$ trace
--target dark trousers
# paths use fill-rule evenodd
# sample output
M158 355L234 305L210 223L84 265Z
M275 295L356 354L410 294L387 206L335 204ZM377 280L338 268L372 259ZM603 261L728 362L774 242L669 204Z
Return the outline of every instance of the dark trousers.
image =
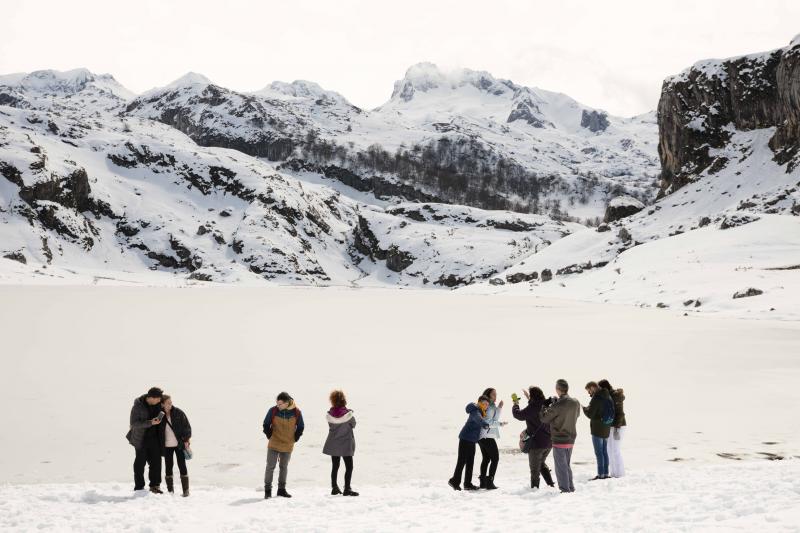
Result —
M488 472L488 477L494 478L498 466L499 458L499 451L495 438L483 438L478 443L481 451L482 457L480 468L480 474L481 478L486 477Z
M174 460L173 455L177 460L178 468L181 476L187 476L188 474L184 452L181 448L175 447L166 447L164 456L165 470L165 474L168 478L173 476L173 468Z
M549 468L546 464L546 459L551 452L551 448L533 448L528 452L529 460L529 465L531 476L531 481L538 487L540 478L540 474L544 475L546 480L550 479L550 472Z
M341 459L343 459L345 464L345 476L344 474L345 488L348 489L351 487L351 482L353 470L353 456L347 456L343 457L335 456L330 457L332 461L331 480L332 486L338 486L337 480Z
M462 471L464 471L464 483L471 485L475 453L475 443L460 439L459 440L458 455L457 460L457 464L455 469L453 478L457 483L461 482Z
M161 452L158 446L144 446L136 449L135 461L133 465L135 486L135 490L145 489L144 470L146 464L148 466L149 482L149 487L158 487L161 483Z

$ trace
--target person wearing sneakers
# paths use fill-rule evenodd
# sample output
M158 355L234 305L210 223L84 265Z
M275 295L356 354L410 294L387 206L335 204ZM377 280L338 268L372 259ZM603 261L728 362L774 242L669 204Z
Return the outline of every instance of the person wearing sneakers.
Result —
M351 485L353 470L353 459L355 448L354 430L356 423L352 410L347 409L347 400L342 390L333 390L329 397L331 408L326 415L329 426L329 432L323 448L323 453L330 456L332 461L331 479L332 495L357 496L360 494L352 490ZM338 485L338 472L342 459L345 464L345 472L344 476L345 486L343 494Z
M295 443L300 439L304 430L303 418L292 397L287 392L281 392L277 397L275 406L269 408L263 423L263 431L268 439L268 449L264 483L265 483L265 499L271 498L272 490L273 476L276 464L279 464L279 471L277 496L289 498L292 496L286 491L286 484L288 472L288 466Z

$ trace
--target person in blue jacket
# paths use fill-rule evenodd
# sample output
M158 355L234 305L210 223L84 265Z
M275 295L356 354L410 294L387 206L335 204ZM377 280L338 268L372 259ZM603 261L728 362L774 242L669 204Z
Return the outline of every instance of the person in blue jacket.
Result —
M472 476L476 445L480 439L481 430L489 425L484 421L490 401L486 396L480 396L477 402L468 404L465 409L468 415L467 420L459 434L459 442L457 464L453 476L448 482L449 486L458 491L462 490L460 485L462 474L464 470L464 490L478 490L476 486L472 484Z

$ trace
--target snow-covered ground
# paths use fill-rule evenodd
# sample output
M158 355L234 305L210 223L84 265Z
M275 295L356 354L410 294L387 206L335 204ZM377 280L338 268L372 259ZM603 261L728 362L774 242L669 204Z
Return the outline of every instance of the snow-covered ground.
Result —
M557 529L797 531L800 523L800 420L797 416L799 370L800 322L683 316L681 311L546 299L526 294L479 295L444 291L322 288L214 287L199 289L120 287L0 286L1 389L7 400L0 449L0 530L281 530L507 530L536 527ZM570 380L575 396L585 403L584 382L605 377L626 391L629 432L624 445L629 478L598 484L585 481L594 475L588 420L581 418L574 459L578 493L567 496L527 490L527 459L514 451L522 424L510 419L510 393L536 383L548 392L560 376ZM152 385L162 385L193 421L195 457L189 465L194 490L191 499L132 495L132 450L124 438L131 401ZM496 493L454 493L444 484L452 471L464 405L491 385L507 400ZM289 486L293 500L263 502L259 497L266 449L260 422L279 391L291 391L303 411L307 428L292 458ZM353 500L328 497L329 461L322 453L327 393L334 387L344 388L358 419L354 485L363 495Z
M60 485L17 485L0 487L0 529L41 531L240 531L542 531L690 531L795 532L800 530L800 460L780 462L739 463L732 465L661 467L607 483L578 482L576 494L560 495L550 488L536 493L526 488L519 468L507 477L504 487L491 493L456 493L439 482L401 479L392 479L363 491L359 499L328 496L323 489L304 487L293 491L293 499L264 501L261 494L252 489L205 486L194 490L190 498L133 494L125 484L115 483Z

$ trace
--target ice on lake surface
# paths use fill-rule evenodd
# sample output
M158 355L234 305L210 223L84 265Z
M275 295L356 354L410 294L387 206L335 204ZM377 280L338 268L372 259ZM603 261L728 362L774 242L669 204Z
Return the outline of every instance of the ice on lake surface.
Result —
M30 513L53 513L62 508L132 505L124 515L145 512L152 499L128 501L133 450L124 439L132 400L154 384L163 387L192 420L195 455L189 469L197 490L191 500L230 516L231 521L269 517L263 510L237 515L231 502L260 496L254 490L262 484L266 445L260 423L278 391L289 390L304 413L307 428L291 459L290 486L305 497L297 508L321 515L296 524L325 530L326 502L330 462L321 452L326 433L327 395L332 388L344 388L358 420L354 484L366 496L351 508L358 513L373 513L373 518L394 516L382 507L418 509L398 523L405 528L437 529L425 514L463 511L445 484L454 467L458 432L465 418L464 406L489 385L507 400L502 431L498 507L511 512L543 497L526 491L527 457L512 452L523 425L511 419L509 395L535 383L549 393L557 377L569 380L573 395L586 404L585 382L605 378L625 390L628 431L624 445L629 478L605 489L582 485L586 506L602 495L627 508L618 516L633 518L636 510L626 500L640 495L657 520L666 520L665 508L690 505L687 521L670 523L687 529L705 508L708 521L745 527L774 518L775 531L797 516L799 436L800 322L683 316L673 311L544 299L523 295L480 295L417 290L222 287L201 289L114 287L31 287L0 286L0 325L3 367L0 386L8 400L0 446L0 470L6 509L14 509L19 528L34 527ZM582 417L574 457L576 477L581 483L594 475L588 420ZM380 527L364 516L349 523L355 528ZM687 497L703 486L706 507ZM497 519L511 527L516 518L491 512ZM13 501L38 501L27 513ZM663 490L663 506L652 498ZM794 506L779 499L792 495Z

